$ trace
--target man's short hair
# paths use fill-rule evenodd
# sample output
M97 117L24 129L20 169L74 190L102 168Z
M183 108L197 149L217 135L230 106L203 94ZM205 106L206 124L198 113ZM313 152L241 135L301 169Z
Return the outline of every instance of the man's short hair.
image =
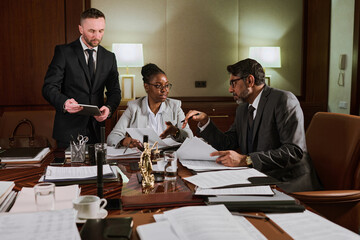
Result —
M104 18L105 20L105 15L99 10L94 8L90 8L88 9L83 12L82 13L80 17L80 23L82 23L82 21L88 18L93 18L97 19L100 18Z
M249 76L250 74L254 76L255 80L255 85L260 85L265 83L265 75L264 70L260 63L253 59L248 58L231 65L227 66L227 71L233 75L241 78L245 78Z

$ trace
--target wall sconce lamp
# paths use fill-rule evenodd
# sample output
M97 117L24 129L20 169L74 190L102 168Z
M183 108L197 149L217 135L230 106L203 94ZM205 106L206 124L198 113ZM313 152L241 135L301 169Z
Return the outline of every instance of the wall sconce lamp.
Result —
M142 44L134 44L116 43L112 43L112 50L115 54L117 63L117 67L126 67L126 74L120 75L120 82L122 98L122 102L123 101L135 100L135 75L129 74L128 69L130 67L141 67L144 65L143 54L143 48Z
M251 58L257 61L263 66L265 72L265 68L281 68L281 60L280 47L250 47L249 50L249 58ZM265 78L266 84L270 86L270 81L271 75L265 75Z

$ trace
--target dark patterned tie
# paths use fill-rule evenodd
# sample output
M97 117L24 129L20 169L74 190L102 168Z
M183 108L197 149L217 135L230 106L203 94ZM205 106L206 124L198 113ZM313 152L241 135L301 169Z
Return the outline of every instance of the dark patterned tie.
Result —
M247 152L250 153L253 151L252 136L253 138L253 125L254 121L253 114L255 109L251 104L248 109L248 119L247 136Z
M94 50L92 49L86 49L87 52L89 56L88 61L88 65L90 76L91 83L93 86L94 80L95 67L94 65L93 54Z

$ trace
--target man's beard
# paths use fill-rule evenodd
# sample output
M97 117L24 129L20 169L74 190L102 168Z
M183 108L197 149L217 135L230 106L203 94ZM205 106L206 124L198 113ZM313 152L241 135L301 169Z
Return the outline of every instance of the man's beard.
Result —
M101 40L102 39L96 39L89 41L89 39L87 39L84 35L84 38L87 44L91 46L92 47L96 47L100 44ZM93 41L97 41L97 44L94 44Z
M234 98L235 96L237 97L236 102L238 104L240 104L246 102L246 98L247 99L249 95L249 91L250 90L246 89L239 95L241 96L237 96L234 92L233 94Z

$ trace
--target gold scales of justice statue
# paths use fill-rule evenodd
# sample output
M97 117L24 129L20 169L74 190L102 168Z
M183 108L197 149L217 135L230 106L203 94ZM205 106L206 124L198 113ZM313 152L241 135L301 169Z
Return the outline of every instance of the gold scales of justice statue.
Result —
M158 142L155 142L151 148L150 147L148 141L148 136L144 135L143 143L144 145L144 150L141 155L140 157L139 166L140 172L142 176L142 189L144 193L150 193L153 188L154 190L155 179L154 175L152 172L152 163L151 154L152 148L153 150L156 145L156 149L154 152L154 156L159 156L160 151L158 149ZM154 159L155 161L158 159Z

